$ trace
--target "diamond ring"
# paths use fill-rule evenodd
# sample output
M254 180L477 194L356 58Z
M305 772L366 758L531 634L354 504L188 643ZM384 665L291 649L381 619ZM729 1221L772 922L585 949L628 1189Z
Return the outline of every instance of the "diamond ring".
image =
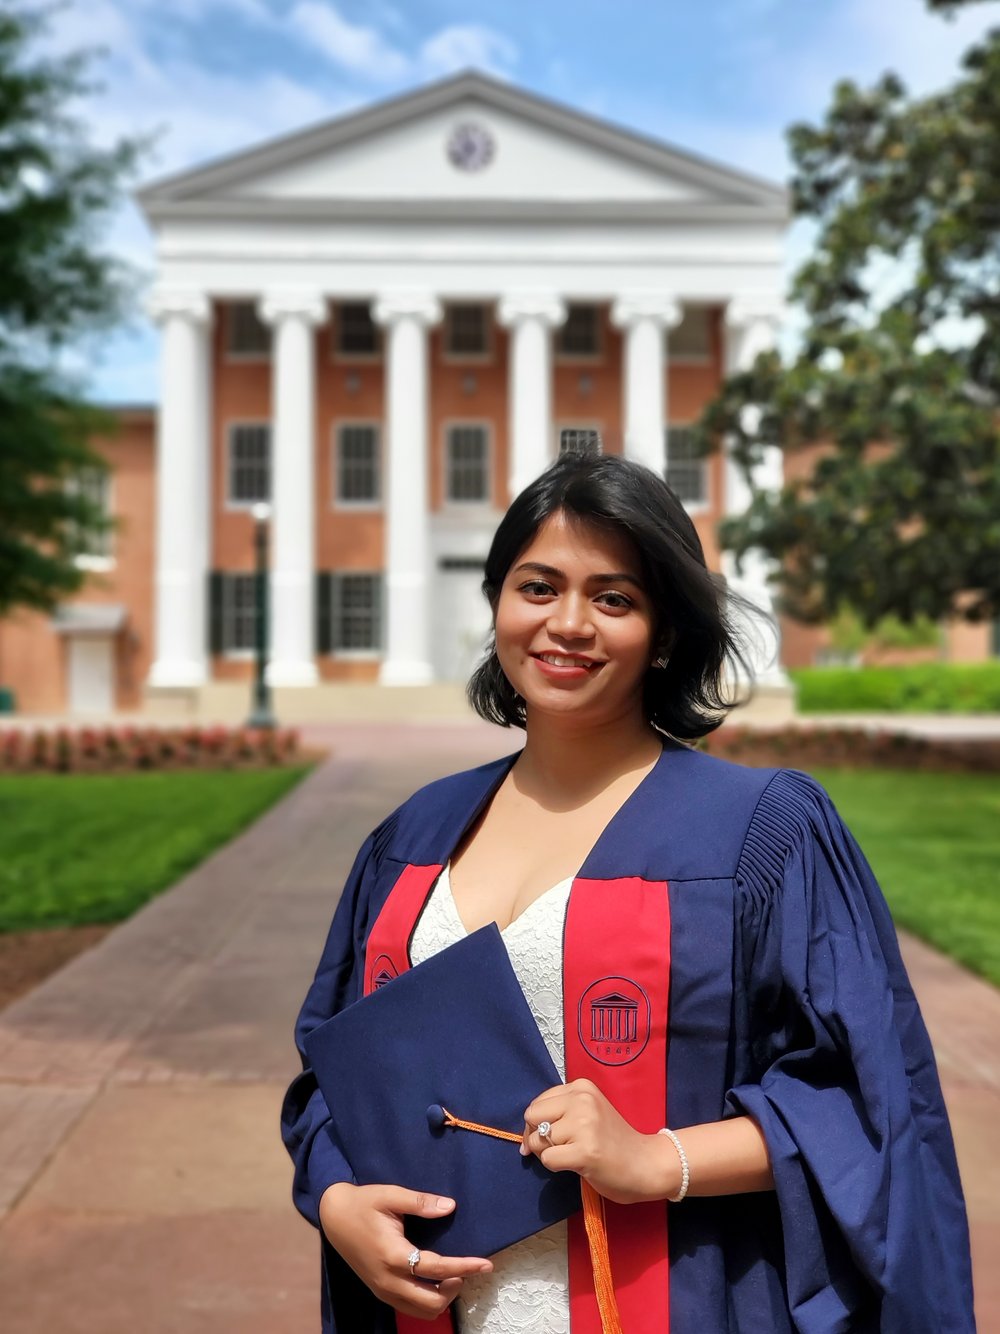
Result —
M414 1248L409 1255L407 1262L411 1275L415 1277L415 1268L421 1259L421 1253L419 1249Z
M540 1123L537 1128L539 1136L544 1139L549 1139L551 1130L551 1123L547 1120Z

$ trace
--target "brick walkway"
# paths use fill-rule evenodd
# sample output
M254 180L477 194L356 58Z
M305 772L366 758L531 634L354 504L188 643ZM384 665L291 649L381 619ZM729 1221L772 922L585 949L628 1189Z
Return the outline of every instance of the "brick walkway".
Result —
M0 1014L0 1329L10 1334L293 1334L317 1328L317 1259L314 1238L288 1202L290 1168L276 1132L279 1100L296 1066L290 1040L292 1022L322 945L335 896L364 833L392 806L428 778L514 748L516 740L485 726L444 723L430 726L328 728L337 755L246 833L45 984ZM906 942L907 959L938 1050L974 1226L981 1334L1000 1334L1000 1160L994 1146L1000 1115L1000 995L915 942Z

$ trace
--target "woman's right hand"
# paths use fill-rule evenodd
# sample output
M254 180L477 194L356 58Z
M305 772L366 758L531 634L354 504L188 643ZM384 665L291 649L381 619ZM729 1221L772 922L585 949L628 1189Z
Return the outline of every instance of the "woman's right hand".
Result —
M389 1185L358 1186L346 1182L331 1185L321 1197L319 1209L320 1223L331 1244L377 1298L403 1314L431 1320L446 1309L460 1291L464 1277L493 1271L489 1259L443 1257L425 1250L412 1277L407 1262L414 1248L404 1235L403 1215L437 1219L455 1208L454 1200Z

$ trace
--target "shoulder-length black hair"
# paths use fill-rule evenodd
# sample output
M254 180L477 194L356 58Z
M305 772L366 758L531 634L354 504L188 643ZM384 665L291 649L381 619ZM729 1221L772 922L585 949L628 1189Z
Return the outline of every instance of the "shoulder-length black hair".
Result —
M721 725L730 710L744 702L752 676L746 634L755 617L764 614L753 604L726 589L724 579L709 572L694 524L670 486L653 470L618 456L565 453L516 497L497 529L487 558L482 589L495 615L501 587L511 567L547 518L559 511L625 536L638 552L645 588L655 610L654 645L659 645L666 664L648 669L643 688L644 710L649 721L660 731L679 739L696 739ZM468 683L466 696L482 718L502 726L525 727L525 705L504 674L491 636L485 656ZM737 670L746 684L737 693ZM742 624L737 630L732 612L737 610Z

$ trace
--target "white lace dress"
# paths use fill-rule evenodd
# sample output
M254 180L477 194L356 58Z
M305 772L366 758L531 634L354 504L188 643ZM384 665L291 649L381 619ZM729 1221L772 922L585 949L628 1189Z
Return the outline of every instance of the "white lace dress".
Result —
M570 1334L568 1286L567 1229L564 1221L493 1255L493 1273L467 1278L456 1304L460 1334ZM563 923L572 880L567 878L538 898L501 933L516 975L561 1078L565 1078L563 1022L562 949ZM412 963L418 964L467 935L455 904L447 867L439 877L416 927L411 946Z

